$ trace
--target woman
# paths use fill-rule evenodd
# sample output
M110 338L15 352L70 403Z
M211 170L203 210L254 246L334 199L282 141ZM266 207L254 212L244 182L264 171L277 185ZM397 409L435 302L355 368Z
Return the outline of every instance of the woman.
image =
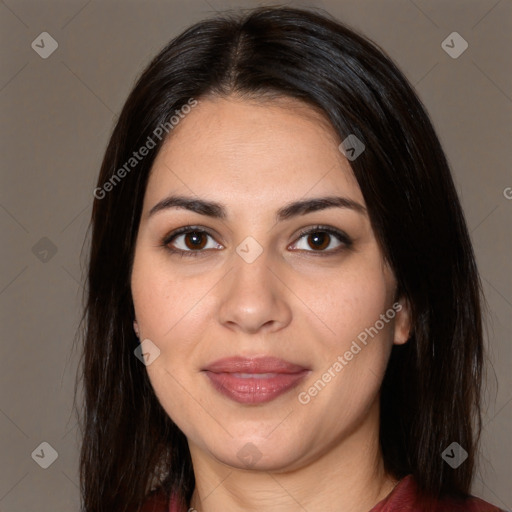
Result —
M126 102L108 145L94 195L83 374L85 396L81 474L84 511L189 510L358 511L433 510L495 511L500 510L470 495L480 429L480 389L483 354L479 280L469 235L445 157L424 108L401 73L377 46L327 16L293 8L259 8L239 17L222 16L193 25L164 48L143 73Z

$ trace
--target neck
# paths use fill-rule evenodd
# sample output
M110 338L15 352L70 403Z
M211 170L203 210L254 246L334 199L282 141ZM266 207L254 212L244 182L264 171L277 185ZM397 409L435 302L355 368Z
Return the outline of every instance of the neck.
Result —
M284 468L262 471L239 469L226 465L206 454L194 445L190 445L196 483L190 506L198 512L212 512L222 510L226 512L244 511L257 512L271 510L275 512L296 512L300 510L311 512L334 510L338 512L367 512L388 495L397 483L396 479L386 473L378 440L378 406L363 424L341 440L337 440L321 454L317 454L298 468L288 471Z

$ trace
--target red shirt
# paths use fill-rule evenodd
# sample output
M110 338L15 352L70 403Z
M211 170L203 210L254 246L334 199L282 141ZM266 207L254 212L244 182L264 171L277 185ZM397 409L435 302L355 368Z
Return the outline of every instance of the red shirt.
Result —
M421 512L422 508L417 501L418 498L417 487L412 475L408 475L399 482L388 496L374 506L369 512ZM433 512L506 512L476 497L471 497L463 501L457 501L450 499L443 499L435 503L436 507ZM157 493L150 497L145 503L141 512L188 512L189 509L179 510L173 498L168 503L162 493Z

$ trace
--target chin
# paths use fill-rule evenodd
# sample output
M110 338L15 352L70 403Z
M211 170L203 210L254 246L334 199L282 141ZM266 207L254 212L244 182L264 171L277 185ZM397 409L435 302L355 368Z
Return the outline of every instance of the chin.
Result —
M297 463L297 459L300 455L296 447L303 445L299 438L295 444L291 441L290 436L284 439L276 437L273 439L245 435L221 442L224 444L219 448L219 444L210 449L210 453L218 460L224 464L239 469L262 471L274 471L285 470Z

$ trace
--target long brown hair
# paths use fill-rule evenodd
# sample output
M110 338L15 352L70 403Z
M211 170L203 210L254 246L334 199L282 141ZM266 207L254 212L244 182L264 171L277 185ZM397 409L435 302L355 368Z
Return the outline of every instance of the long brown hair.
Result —
M144 365L133 355L138 342L132 327L134 312L130 287L132 260L145 190L151 166L162 142L154 133L186 103L213 95L226 97L234 93L246 98L265 98L272 95L297 98L323 112L342 141L351 133L365 143L365 151L351 164L365 200L376 237L395 274L400 292L411 304L413 329L409 343L394 347L382 387L381 400L381 442L385 466L397 479L411 472L425 496L437 497L444 493L467 495L471 486L480 427L480 393L482 362L481 287L466 224L446 159L425 109L402 73L375 44L325 14L300 9L264 7L238 15L226 14L195 24L170 42L145 69L126 101L106 149L96 189L91 223L92 231L84 325L83 363L78 377L84 389L80 469L83 512L136 512L151 489L158 487L188 503L194 488L194 476L186 438L165 412L155 396ZM455 470L448 466L440 455L455 440L468 454L467 460ZM150 136L156 145L125 174L119 171Z

